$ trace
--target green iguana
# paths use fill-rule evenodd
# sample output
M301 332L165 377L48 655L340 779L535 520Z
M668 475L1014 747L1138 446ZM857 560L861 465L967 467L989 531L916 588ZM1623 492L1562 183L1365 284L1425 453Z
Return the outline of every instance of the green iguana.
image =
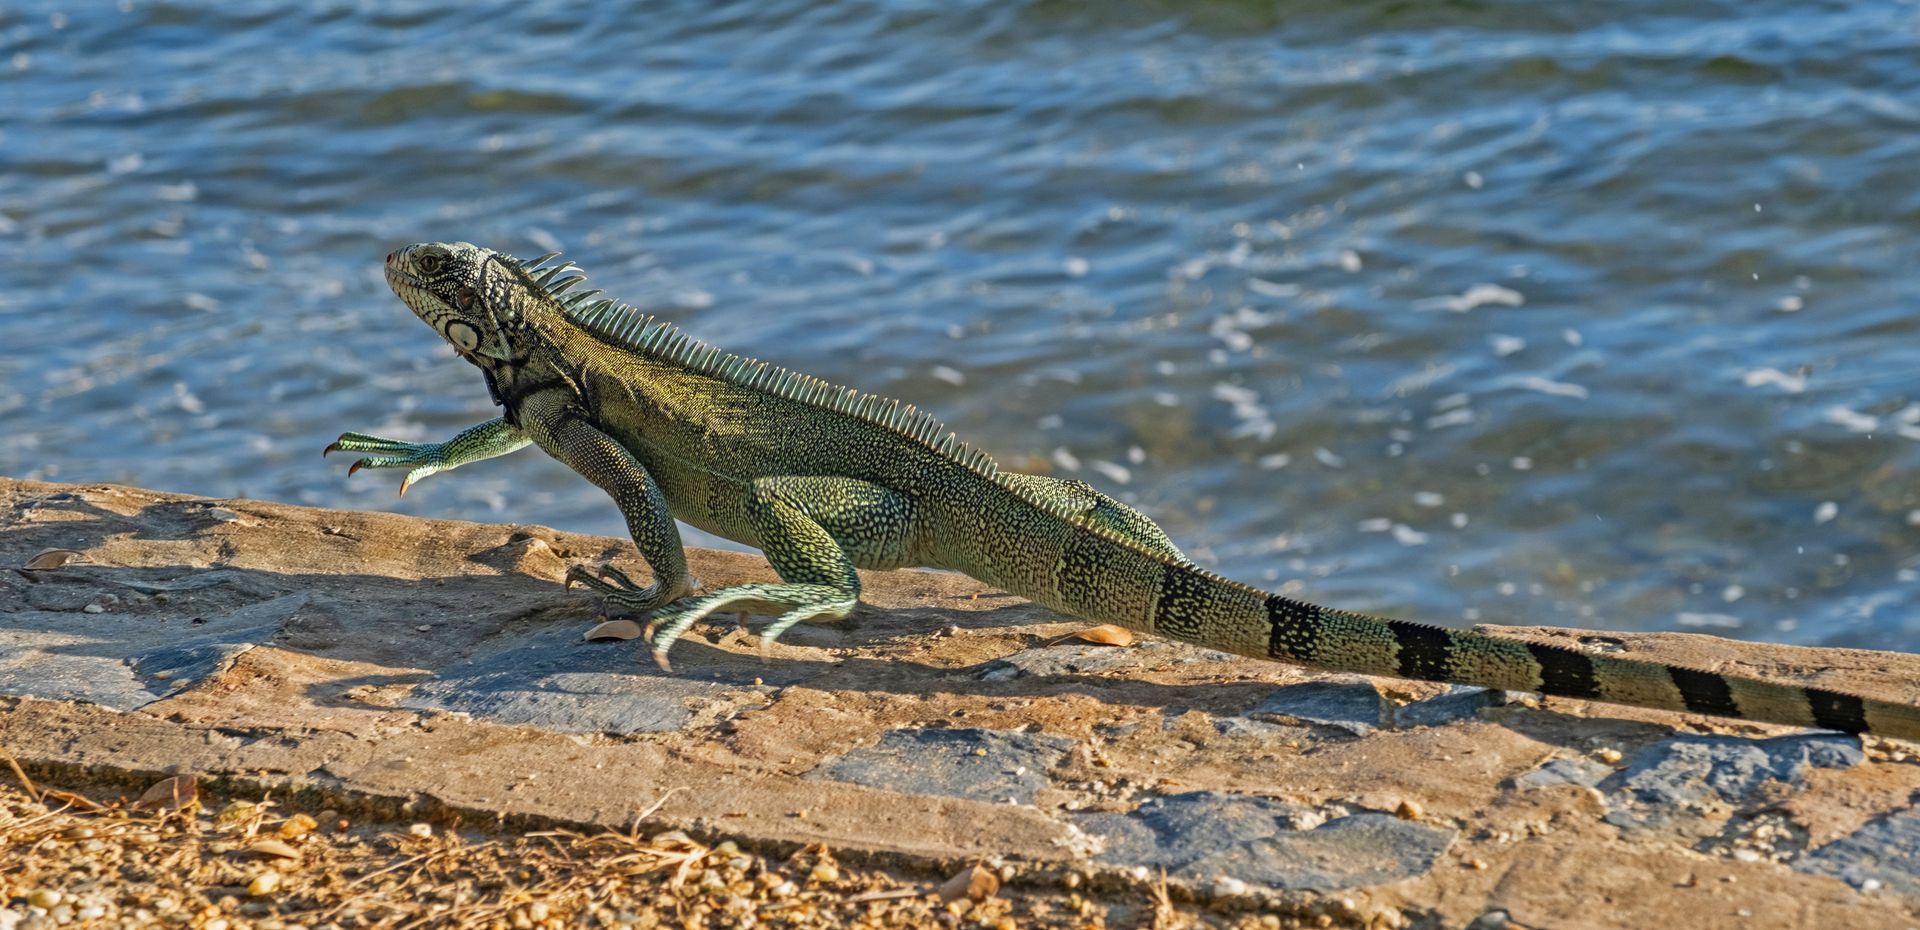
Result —
M642 587L616 568L572 566L566 577L603 593L609 606L653 613L652 650L664 668L669 648L693 623L719 610L773 614L763 636L768 643L799 621L844 618L861 594L857 568L933 567L956 571L1067 614L1247 656L1302 662L1340 671L1484 686L1671 710L1920 740L1920 707L1319 607L1231 581L1194 565L1145 515L1079 481L1007 472L918 409L703 345L661 320L577 287L585 277L554 253L528 262L466 243L415 245L387 255L385 276L401 300L481 371L502 415L440 443L409 443L349 432L327 448L366 453L352 468L409 468L405 482L535 444L612 495L655 579ZM781 580L695 593L675 519L762 550Z

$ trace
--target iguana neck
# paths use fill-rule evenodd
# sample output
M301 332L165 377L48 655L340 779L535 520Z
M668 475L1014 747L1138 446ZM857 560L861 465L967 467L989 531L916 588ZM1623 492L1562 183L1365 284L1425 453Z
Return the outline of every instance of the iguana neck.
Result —
M529 397L558 388L567 390L578 398L580 392L579 379L559 361L567 356L549 343L526 345L514 357L503 359L475 356L468 357L481 371L490 396L495 404L503 409L503 418L508 424L518 427L522 425L523 406Z

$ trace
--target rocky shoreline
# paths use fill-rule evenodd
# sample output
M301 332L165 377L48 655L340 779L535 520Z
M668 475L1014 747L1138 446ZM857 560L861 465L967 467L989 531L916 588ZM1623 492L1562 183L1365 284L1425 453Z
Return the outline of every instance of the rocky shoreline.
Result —
M731 622L702 627L676 647L674 673L657 670L637 642L582 642L599 617L595 599L559 586L568 563L611 558L638 567L627 541L557 531L182 496L133 488L0 480L0 741L31 772L130 783L178 772L406 816L624 828L643 812L663 827L767 851L825 844L844 860L938 870L980 861L1034 886L1120 887L1166 881L1181 896L1224 910L1265 909L1313 925L1456 927L1920 927L1920 749L1906 744L1478 690L1339 676L1152 641L1119 648L1072 639L1084 626L957 576L923 571L866 574L866 604L845 623L797 628L768 650ZM1612 635L1608 648L1709 668L1728 668L1920 702L1920 655L1746 644L1703 635ZM757 556L695 550L693 572L711 586L771 576ZM49 548L77 553L53 568L23 568ZM1579 630L1506 629L1535 638L1580 638Z

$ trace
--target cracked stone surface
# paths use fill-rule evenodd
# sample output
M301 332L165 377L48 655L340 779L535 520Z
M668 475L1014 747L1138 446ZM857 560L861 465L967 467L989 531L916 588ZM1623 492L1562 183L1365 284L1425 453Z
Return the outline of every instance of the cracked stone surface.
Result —
M1544 762L1537 768L1515 778L1516 786L1523 788L1539 788L1562 785L1594 787L1614 773L1613 767L1597 761L1581 758L1560 758Z
M1839 769L1860 765L1865 757L1859 738L1838 734L1809 733L1758 740L1731 737L1689 736L1664 740L1644 747L1627 760L1626 768L1597 784L1617 805L1605 818L1618 826L1636 828L1672 825L1677 821L1750 805L1765 786L1802 786L1811 769Z
M1124 649L1063 640L1087 625L942 572L865 573L863 605L843 622L801 625L768 649L729 618L693 629L662 673L638 642L582 643L581 634L602 619L596 598L560 585L568 564L613 561L645 576L628 541L558 531L189 497L108 485L56 485L0 479L0 735L29 771L92 772L104 780L194 770L290 798L304 791L413 815L484 822L498 816L624 830L643 812L652 824L787 851L805 843L932 870L957 861L1002 861L1043 882L1072 872L1124 885L1145 901L1160 873L1195 895L1244 895L1307 915L1343 913L1347 904L1398 908L1418 927L1461 927L1490 918L1524 927L1920 927L1920 748L1567 700L1515 701L1478 689L1344 676L1149 640ZM1608 634L1614 653L1785 678L1920 703L1920 657L1858 650L1821 651L1681 634ZM712 587L772 577L758 556L694 550L691 569ZM1487 632L1579 647L1582 631L1486 627ZM50 571L18 571L36 551L79 550L82 560Z
M1442 726L1476 718L1482 709L1500 706L1506 702L1506 692L1475 686L1453 685L1441 694L1393 708L1392 717L1395 727Z
M1920 896L1920 808L1910 807L1877 818L1859 830L1826 845L1795 863L1795 868L1804 872L1836 876L1859 888L1870 890L1886 888L1902 894Z
M1256 718L1282 718L1341 729L1358 736L1368 735L1381 726L1388 705L1374 684L1368 680L1347 678L1340 680L1317 681L1285 686L1274 690L1255 707L1248 711L1248 716Z

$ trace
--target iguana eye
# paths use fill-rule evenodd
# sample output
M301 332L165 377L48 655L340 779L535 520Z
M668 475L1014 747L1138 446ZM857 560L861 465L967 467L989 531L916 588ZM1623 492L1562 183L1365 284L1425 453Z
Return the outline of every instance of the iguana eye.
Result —
M477 332L473 327L458 321L448 324L446 331L447 338L462 351L472 351L477 348L480 340Z
M442 263L441 256L430 253L421 256L415 261L422 272L428 274L433 274L439 271Z

